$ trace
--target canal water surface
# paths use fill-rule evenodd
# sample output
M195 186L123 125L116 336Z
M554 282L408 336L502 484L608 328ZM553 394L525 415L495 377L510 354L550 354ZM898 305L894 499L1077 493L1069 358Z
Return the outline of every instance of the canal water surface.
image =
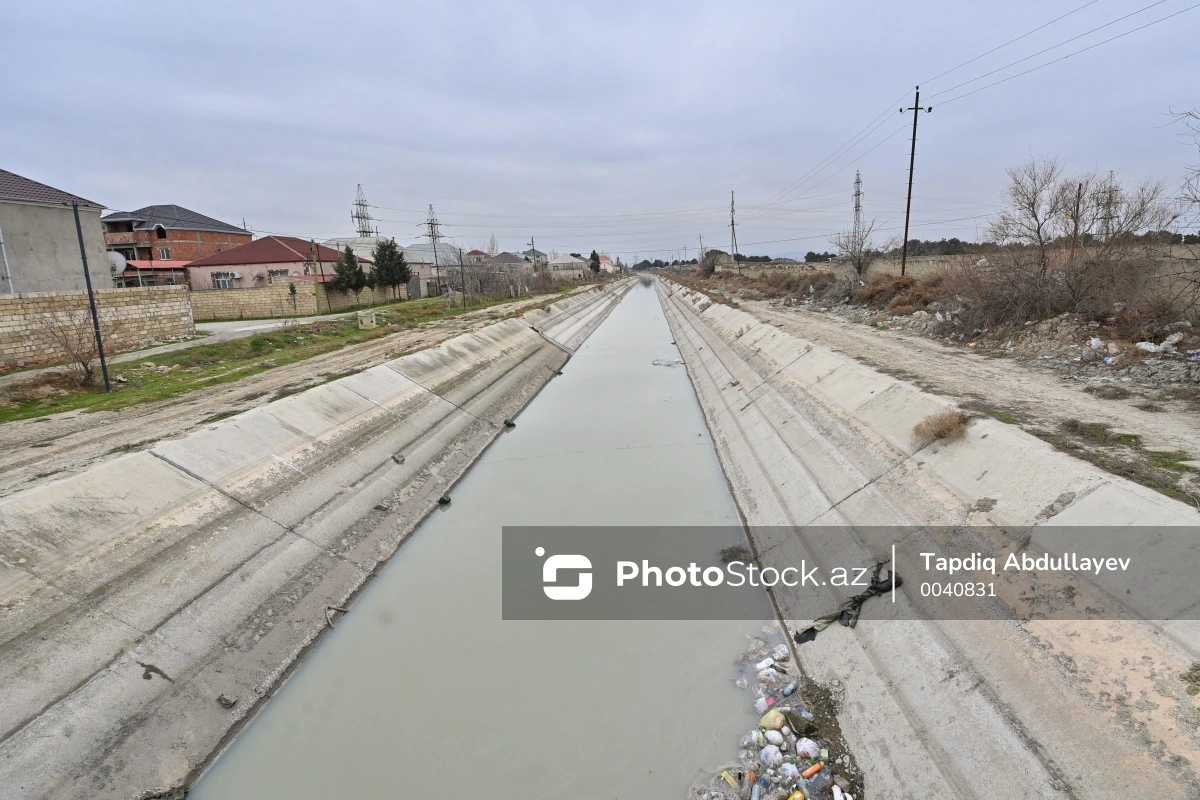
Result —
M763 622L695 621L503 621L501 617L501 528L506 525L737 525L738 517L686 372L670 364L678 354L653 288L639 283L566 365L453 490L453 503L431 515L273 699L196 783L192 800L487 797L493 800L590 800L683 798L693 779L736 756L738 739L755 721L746 693L734 687L734 662Z

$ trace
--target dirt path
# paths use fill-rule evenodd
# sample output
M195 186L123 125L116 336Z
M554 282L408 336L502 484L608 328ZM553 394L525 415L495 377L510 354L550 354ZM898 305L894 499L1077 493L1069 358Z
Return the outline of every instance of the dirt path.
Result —
M290 393L348 371L363 370L413 350L429 347L456 335L483 327L501 316L553 299L545 295L533 297L431 322L384 337L283 366L236 381L162 401L129 407L119 411L87 413L83 410L0 424L0 497L26 487L39 478L60 477L80 471L93 462L119 451L139 449L138 445L181 435L215 416L244 411L269 402L278 392Z
M840 351L876 369L910 381L928 391L965 402L973 401L1011 413L1036 426L1051 427L1068 418L1111 424L1114 430L1140 435L1146 448L1167 448L1186 451L1194 458L1200 457L1200 414L1183 401L1155 400L1165 412L1149 412L1135 406L1146 399L1136 396L1121 400L1105 400L1082 391L1082 386L1051 373L1032 370L1013 360L980 355L927 338L853 323L832 314L799 309L784 310L762 301L742 302L742 308L761 320L799 336Z

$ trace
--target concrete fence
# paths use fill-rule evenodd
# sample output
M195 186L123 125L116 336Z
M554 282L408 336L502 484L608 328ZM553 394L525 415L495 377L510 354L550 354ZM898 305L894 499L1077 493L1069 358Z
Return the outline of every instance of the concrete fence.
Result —
M200 321L295 317L350 310L407 299L407 289L401 285L395 292L389 287L366 288L358 295L331 290L326 286L304 281L286 281L262 287L205 290L192 292L191 299L194 318Z
M0 295L0 369L11 369L60 362L66 358L59 340L70 329L85 328L85 333L92 331L86 292L44 292ZM101 289L94 292L104 335L106 351L113 353L196 333L187 286L166 286L119 289Z

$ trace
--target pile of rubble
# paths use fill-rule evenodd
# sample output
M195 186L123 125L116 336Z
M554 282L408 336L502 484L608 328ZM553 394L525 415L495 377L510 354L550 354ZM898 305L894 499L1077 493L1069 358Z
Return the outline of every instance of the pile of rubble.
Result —
M742 737L737 761L716 771L708 781L700 782L691 787L688 800L855 800L854 785L845 775L851 774L852 763L847 755L831 758L829 741L822 736L801 694L799 670L792 666L789 646L785 643L769 646L764 640L755 638L738 663L743 674L735 681L739 687L753 693L755 712L761 715L757 726ZM767 626L765 634L778 631Z
M1032 368L1157 386L1176 385L1200 385L1200 334L1190 322L1181 320L1165 327L1167 334L1161 342L1120 340L1105 324L1068 313L1018 328L999 331L965 330L952 311L918 311L898 317L860 306L823 307L812 304L811 310L832 312L848 320L886 330L897 330L943 340L989 354L1009 356Z

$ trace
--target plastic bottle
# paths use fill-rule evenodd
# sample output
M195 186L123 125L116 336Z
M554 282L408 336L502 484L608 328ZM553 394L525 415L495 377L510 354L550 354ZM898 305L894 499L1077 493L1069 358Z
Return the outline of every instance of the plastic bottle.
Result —
M819 761L812 765L807 769L802 772L802 777L809 779L819 773L824 766L824 762Z

